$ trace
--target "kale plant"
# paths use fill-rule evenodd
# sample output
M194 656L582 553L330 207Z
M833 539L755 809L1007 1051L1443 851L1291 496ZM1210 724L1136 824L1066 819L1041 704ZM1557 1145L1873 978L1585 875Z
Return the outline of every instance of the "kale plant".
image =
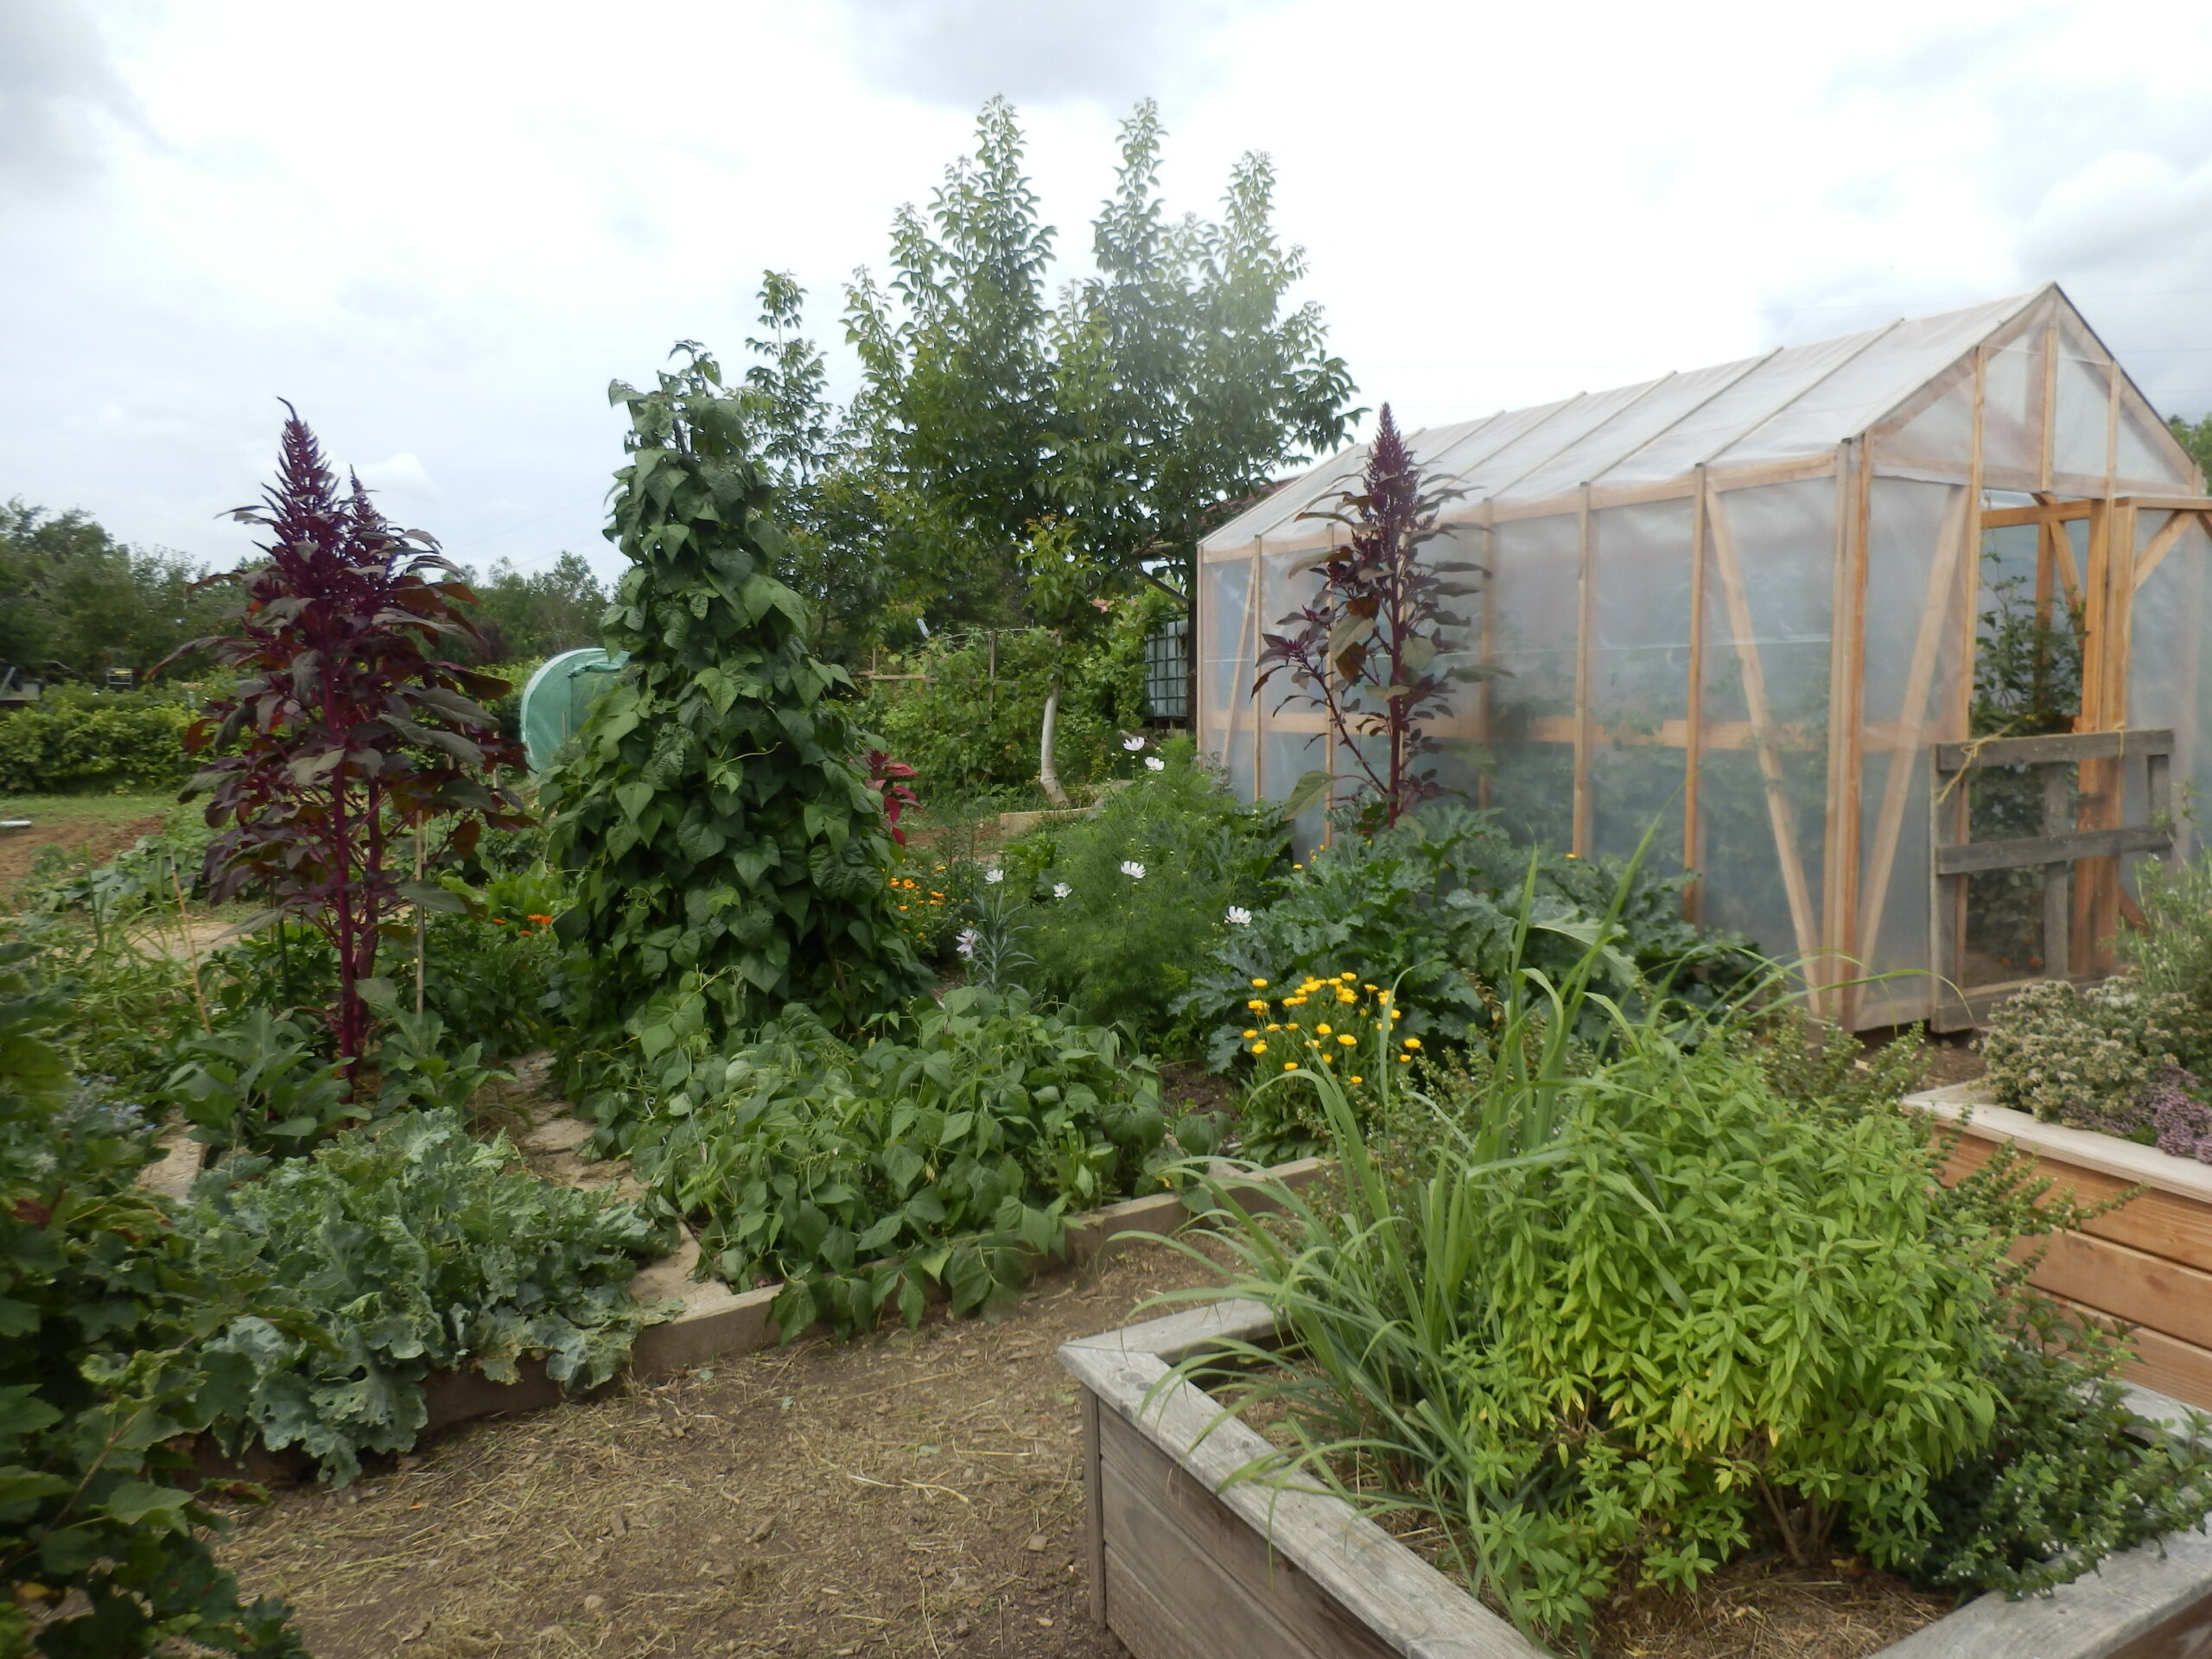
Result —
M658 1316L630 1298L629 1281L665 1239L634 1207L608 1193L558 1186L518 1169L505 1139L475 1141L454 1111L407 1112L337 1136L306 1159L269 1168L255 1159L232 1159L200 1178L181 1227L205 1261L254 1268L283 1288L284 1312L232 1319L211 1345L246 1382L216 1424L220 1440L234 1451L257 1437L273 1450L297 1445L318 1461L323 1478L342 1484L357 1476L363 1453L406 1452L428 1421L423 1384L431 1373L474 1368L497 1382L514 1382L521 1359L542 1357L553 1380L582 1391L605 1382L626 1359L637 1331Z

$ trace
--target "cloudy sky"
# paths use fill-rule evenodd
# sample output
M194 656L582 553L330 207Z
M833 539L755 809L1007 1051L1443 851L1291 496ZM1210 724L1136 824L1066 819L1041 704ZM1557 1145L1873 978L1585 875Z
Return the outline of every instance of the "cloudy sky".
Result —
M1239 152L1271 151L1281 174L1279 225L1311 254L1311 283L1369 403L1388 397L1410 423L1454 419L2062 281L2162 411L2212 410L2212 12L2197 3L1991 4L1872 0L1856 6L1381 3L1280 0L665 0L648 9L543 0L0 0L0 498L91 512L121 536L228 564L248 532L213 516L256 493L287 396L404 522L434 531L464 561L540 565L566 547L618 563L597 532L620 436L605 384L648 376L678 337L740 359L763 267L793 270L810 291L816 331L836 340L841 284L856 264L881 264L893 208L925 197L995 92L1020 106L1038 186L1072 270L1111 174L1115 124L1138 97L1158 97L1169 128L1166 186L1176 206L1208 209Z

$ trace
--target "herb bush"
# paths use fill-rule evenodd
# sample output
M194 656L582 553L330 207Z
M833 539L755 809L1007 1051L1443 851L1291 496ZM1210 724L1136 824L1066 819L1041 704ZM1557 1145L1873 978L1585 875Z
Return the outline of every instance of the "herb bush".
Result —
M61 794L110 787L152 788L181 783L194 770L181 740L192 716L176 693L163 690L108 693L67 686L48 688L37 702L0 716L0 794Z
M969 1313L1000 1300L1020 1284L1027 1256L1062 1250L1066 1217L1157 1185L1165 1131L1158 1076L1116 1033L1033 1007L1023 993L960 988L884 1024L883 1034L861 1046L842 1043L802 1008L724 1052L707 1043L703 1010L678 1002L640 1033L658 1099L630 1142L633 1167L665 1209L692 1222L712 1272L739 1288L783 1281L772 1318L787 1338L820 1319L847 1330L872 1325L887 1307L915 1324L933 1293L948 1293L955 1313Z
M1697 928L1681 918L1681 896L1688 877L1661 877L1607 860L1584 860L1516 844L1488 814L1436 803L1370 837L1340 824L1334 840L1282 882L1279 894L1245 925L1224 930L1184 1003L1184 1013L1211 1024L1209 1062L1225 1068L1243 1042L1253 980L1282 982L1347 971L1395 988L1408 1035L1460 1045L1483 1034L1494 1020L1483 988L1497 983L1514 962L1560 974L1577 963L1611 913L1611 931L1594 964L1601 988L1633 1002L1662 982L1669 999L1694 1007L1713 1007L1754 982L1766 968L1739 938Z
M282 1603L241 1603L234 1580L216 1564L206 1540L223 1527L176 1441L233 1408L245 1385L242 1367L208 1343L222 1325L254 1304L257 1275L209 1268L170 1222L170 1206L135 1184L138 1172L158 1154L146 1120L73 1090L55 1030L72 1013L66 999L33 982L27 945L0 945L0 1656L39 1652L58 1659L111 1659L181 1650L304 1656ZM226 1484L219 1495L236 1498L251 1491Z
M1804 1564L1848 1548L1929 1584L2035 1591L2079 1575L2111 1551L2201 1519L2212 1504L2212 1460L2202 1440L2144 1451L2111 1376L2113 1346L2062 1329L2025 1290L2012 1239L2082 1218L2007 1158L1946 1190L1937 1178L1949 1148L1901 1108L1787 1098L1776 1085L1777 1056L1722 1024L1686 1046L1659 1011L1611 1019L1579 1054L1574 1033L1604 971L1595 945L1560 976L1516 963L1498 985L1500 1039L1460 1090L1393 1104L1427 1128L1376 1158L1334 1076L1311 1072L1343 1171L1338 1205L1326 1208L1281 1191L1281 1217L1255 1214L1207 1175L1217 1222L1237 1254L1231 1289L1272 1306L1291 1341L1280 1351L1249 1348L1241 1408L1280 1407L1286 1445L1241 1478L1321 1484L1369 1508L1409 1511L1440 1529L1456 1569L1528 1631L1575 1632L1605 1596L1631 1583L1691 1588L1738 1554L1769 1546Z
M2212 1065L2212 856L2175 863L2147 858L2138 862L2134 872L2144 926L2123 928L2118 942L2121 955L2131 964L2134 978L2148 994L2183 998L2195 1012L2184 1046L2177 1054L2182 1065L2200 1070Z
M520 1170L505 1139L475 1141L455 1111L404 1112L336 1137L309 1158L270 1167L258 1159L232 1158L201 1176L180 1227L204 1260L237 1271L249 1265L283 1289L282 1313L233 1318L209 1346L247 1381L215 1426L232 1452L257 1437L273 1450L296 1446L317 1459L323 1478L342 1484L358 1476L362 1454L406 1452L427 1422L423 1382L432 1372L474 1367L497 1382L513 1382L523 1358L542 1357L553 1380L582 1390L603 1383L626 1360L636 1332L658 1315L632 1300L627 1287L639 1264L665 1245L665 1236L627 1201L549 1183Z
M2195 1080L2182 1068L2183 1057L2198 1057L2212 1035L2212 1015L2182 992L2156 990L2131 977L2079 988L2063 980L2031 983L1996 1007L1982 1041L1987 1079L1999 1103L2043 1119L2158 1143L2182 1155L2193 1155L2203 1132L2168 1147L2167 1125L2158 1122L2163 1091L2195 1092Z
M839 698L852 680L809 650L805 603L774 575L787 540L766 515L771 487L749 448L747 401L722 392L715 363L693 347L689 365L646 391L614 385L632 422L613 499L613 534L631 563L607 614L607 643L630 660L594 706L571 758L541 779L552 863L575 881L575 903L559 920L559 936L589 958L576 1021L596 1034L619 1027L674 978L695 971L712 985L717 1019L735 1028L754 1026L798 1000L841 1025L858 1026L920 988L926 976L899 925L887 882L894 861L882 803L857 763L872 747Z
M1162 744L1154 756L1162 766L1108 794L1096 814L1051 825L1031 844L1009 849L1008 866L1034 874L1034 888L1044 896L1030 914L1024 947L1035 959L1036 983L1090 1024L1121 1024L1143 1041L1155 1046L1196 1046L1187 1016L1178 1014L1210 951L1273 894L1287 867L1287 836L1280 816L1270 806L1244 807L1198 760L1192 740L1180 735Z

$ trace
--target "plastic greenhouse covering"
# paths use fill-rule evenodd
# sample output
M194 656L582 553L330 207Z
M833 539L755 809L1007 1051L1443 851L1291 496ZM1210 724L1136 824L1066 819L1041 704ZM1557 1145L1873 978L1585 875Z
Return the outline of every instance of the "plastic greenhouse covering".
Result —
M1970 1024L1992 997L2042 974L2104 972L2138 859L2190 853L2196 830L2181 806L2212 790L2205 662L2212 503L2194 466L2062 291L2036 293L1410 435L1428 478L1460 491L1425 555L1484 573L1457 652L1504 672L1467 687L1436 730L1465 744L1440 773L1518 836L1588 854L1628 855L1649 834L1648 858L1698 872L1694 912L1802 966L1827 1014L1861 1027L1923 1019ZM1280 487L1202 544L1198 613L1199 741L1248 797L1283 795L1309 769L1340 770L1319 711L1253 690L1259 637L1301 604L1316 576L1291 568L1343 531L1313 517L1358 477L1366 452L1351 448ZM2055 717L2007 715L1988 641L2005 614L2027 614L2081 653L2078 697ZM1329 833L1317 812L1299 826L1308 843Z

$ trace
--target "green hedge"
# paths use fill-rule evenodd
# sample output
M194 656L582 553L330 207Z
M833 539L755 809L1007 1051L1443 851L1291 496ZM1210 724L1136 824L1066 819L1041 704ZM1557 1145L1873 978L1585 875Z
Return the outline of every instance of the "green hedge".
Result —
M14 794L53 794L118 785L145 789L181 783L194 770L181 747L181 735L193 714L172 694L153 691L102 694L67 688L54 690L35 703L0 714L0 791Z

